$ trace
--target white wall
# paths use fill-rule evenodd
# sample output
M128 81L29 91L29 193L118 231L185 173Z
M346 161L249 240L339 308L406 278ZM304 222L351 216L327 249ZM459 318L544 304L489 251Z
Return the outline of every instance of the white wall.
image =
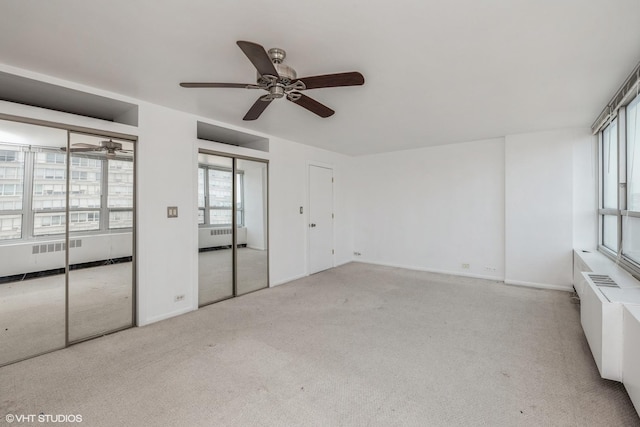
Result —
M586 136L586 129L584 134L579 137L573 138L573 220L573 245L574 249L596 250L598 235L597 228L598 224L597 211L598 202L597 193L598 172L597 167L598 156L597 151L597 136Z
M234 128L219 122L45 76L1 66L6 71L138 104L140 115L139 128L0 101L1 113L97 129L137 135L137 185L138 323L143 325L197 308L197 151L203 149L269 160L269 229L271 286L308 275L307 256L308 193L307 170L309 163L329 164L334 170L335 251L334 266L352 261L354 250L363 254L357 260L428 270L507 280L511 283L567 288L571 285L571 249L575 243L585 247L595 245L595 223L593 139L587 130L567 130L523 135L354 158L266 135L270 140L270 153L201 140L196 137L197 120ZM166 206L179 206L179 218L166 218ZM173 302L176 295L185 295L183 301Z
M144 103L139 106L139 139L136 147L137 167L137 198L138 320L139 324L146 324L192 310L197 306L197 266L196 259L198 243L194 232L197 222L194 217L196 203L190 190L194 186L192 171L198 165L193 159L191 140L195 137L196 130L194 118L166 108ZM167 206L178 206L178 218L167 218ZM185 295L184 299L178 302L173 301L177 295Z
M140 115L138 153L138 196L139 323L144 324L196 309L198 292L197 276L197 152L201 149L269 160L269 207L270 283L274 286L308 274L306 263L306 231L304 216L299 214L299 206L306 206L305 166L308 161L321 161L333 164L342 174L347 167L349 157L270 136L270 153L196 139L196 121L202 121L220 125L221 123L158 106L140 103ZM352 249L349 232L337 236L336 263L349 262ZM338 186L341 196L338 208L342 219L337 220L340 228L349 228L346 198L348 182ZM176 219L166 219L166 207L170 205L178 206L180 214ZM174 302L176 295L185 295L184 301Z
M308 163L312 162L332 165L334 173L334 210L335 214L334 229L334 265L340 265L351 261L353 249L351 170L350 170L353 158L280 139L272 138L270 142L271 161L270 166L270 189L269 193L270 207L269 215L270 229L270 269L272 284L279 284L308 274L307 252L308 248ZM298 213L300 207L304 207L303 214Z
M354 250L361 253L357 260L416 269L500 279L504 276L504 140L494 139L368 156L357 158L354 162L355 235Z
M266 213L265 209L266 205L266 168L254 163L243 162L244 170L244 205L245 223L247 231L246 243L249 248L260 250L265 250L267 247L267 242L265 229L266 219Z
M596 240L596 201L595 140L588 129L569 129L556 131L507 136L503 139L487 140L360 157L354 160L355 237L353 250L362 254L354 260L424 270L498 279L511 284L570 290L572 283L572 247L594 248Z
M265 135L270 138L270 153L196 139L196 124L198 120L237 129L251 133L251 131L115 94L0 64L0 70L132 103L139 104L139 126L135 127L7 102L0 101L0 113L138 136L137 151L137 233L136 240L137 260L138 324L143 325L196 309L198 297L197 268L198 246L197 208L197 153L199 148L269 160L269 201L270 281L272 286L307 275L306 250L307 246L306 205L307 195L306 170L308 162L321 162L333 165L336 177L336 251L334 263L338 265L350 261L352 252L351 209L348 173L350 157ZM178 206L179 217L170 219L166 217L166 206ZM176 295L185 295L183 300L174 302ZM304 206L304 215L299 213L299 206Z
M592 199L587 193L594 193L591 159L589 153L593 143L593 138L587 129L576 129L506 136L505 148L505 283L571 290L572 284L572 249L575 241L589 246L594 230L595 205L589 209ZM578 214L574 219L574 205Z

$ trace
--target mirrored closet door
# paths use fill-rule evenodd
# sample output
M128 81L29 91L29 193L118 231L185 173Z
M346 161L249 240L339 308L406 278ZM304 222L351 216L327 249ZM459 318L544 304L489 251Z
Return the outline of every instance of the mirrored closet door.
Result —
M236 159L236 166L237 170L236 201L238 231L243 230L242 239L239 232L236 244L236 269L237 275L236 279L237 295L248 293L268 286L268 256L267 223L267 163L242 159Z
M66 347L65 259L66 155L59 149L67 146L67 131L8 121L0 120L0 365Z
M73 343L134 325L134 162L132 141L74 132L42 125L0 120L0 366L67 346Z
M268 287L268 226L267 207L268 171L267 162L253 159L235 158L220 154L201 151L198 157L198 237L199 305L201 306Z
M209 154L200 154L198 169L198 245L199 291L198 300L200 306L226 299L233 296L233 239L232 226L233 204L233 159Z
M69 284L68 291L69 321L69 341L74 342L129 327L133 324L133 215L134 163L133 142L77 133L70 133L69 225ZM102 151L93 147L105 147Z

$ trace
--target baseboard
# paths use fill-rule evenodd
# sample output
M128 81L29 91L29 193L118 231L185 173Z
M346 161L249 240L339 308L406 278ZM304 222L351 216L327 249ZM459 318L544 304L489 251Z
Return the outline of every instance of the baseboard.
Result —
M164 320L184 314L193 311L198 310L191 307L187 307L157 316L149 318L145 320L139 322L138 326L144 326L148 325Z
M504 280L505 284L510 285L526 287L542 289L555 290L573 292L574 289L572 285L565 286L548 284L532 282L521 281L511 280Z
M442 274L452 275L457 276L474 278L504 282L504 278L499 276L479 275L480 274L467 273L456 271L441 270L437 269L428 268L406 265L380 262L367 260L353 260L353 262L391 267L397 268L401 268L410 270L428 272Z
M270 283L270 287L274 287L277 286L297 280L309 276L306 274L303 274L295 276L289 278Z

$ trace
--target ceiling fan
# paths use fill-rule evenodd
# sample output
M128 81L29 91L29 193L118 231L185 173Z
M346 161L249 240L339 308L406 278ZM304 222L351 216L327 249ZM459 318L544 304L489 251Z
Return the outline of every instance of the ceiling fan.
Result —
M298 78L295 69L283 63L287 53L281 48L273 48L266 52L264 47L256 43L245 41L236 41L239 47L257 69L257 84L227 83L180 83L180 86L187 88L233 88L262 89L268 92L257 100L245 115L243 120L256 120L274 99L286 97L286 99L324 118L331 116L335 111L300 92L304 90L320 88L364 85L364 76L358 72L349 72L314 76Z
M77 143L71 145L70 152L98 152L102 151L106 152L106 157L109 159L114 159L117 154L132 154L133 152L129 150L124 150L121 143L113 141L111 139L107 141L100 141L99 145L88 144L84 143ZM66 152L66 147L62 147L61 150Z

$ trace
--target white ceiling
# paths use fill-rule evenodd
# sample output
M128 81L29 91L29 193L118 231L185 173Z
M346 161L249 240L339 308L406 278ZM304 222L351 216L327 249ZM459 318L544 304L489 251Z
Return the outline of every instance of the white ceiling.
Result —
M640 0L407 0L319 0L311 2L276 0L91 0L3 1L0 7L0 63L92 86L310 145L350 154L364 154L497 137L509 134L569 127L588 127L640 59ZM335 115L325 120L285 100L274 101L257 122L245 122L241 119L260 93L243 89L187 89L177 86L181 81L255 82L255 69L234 42L246 40L287 50L287 62L302 76L358 70L366 77L365 86L309 90L305 93L337 111Z

